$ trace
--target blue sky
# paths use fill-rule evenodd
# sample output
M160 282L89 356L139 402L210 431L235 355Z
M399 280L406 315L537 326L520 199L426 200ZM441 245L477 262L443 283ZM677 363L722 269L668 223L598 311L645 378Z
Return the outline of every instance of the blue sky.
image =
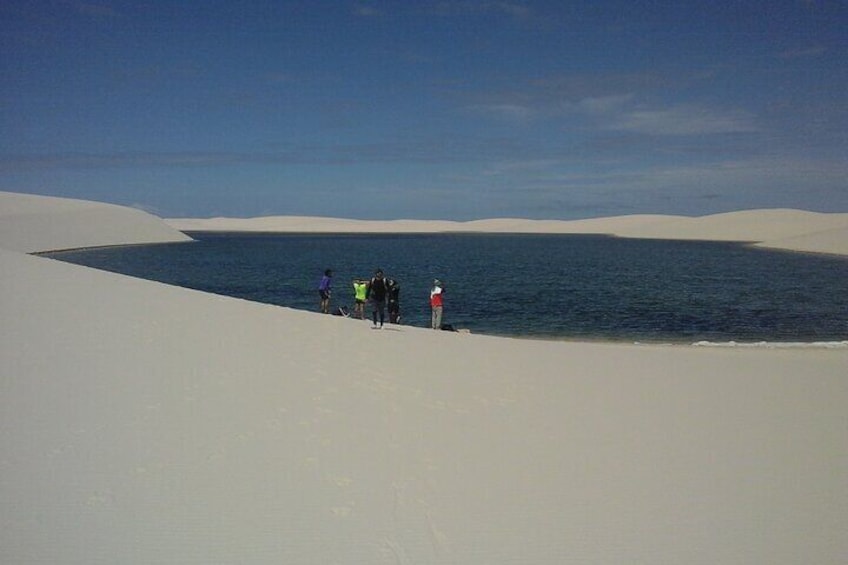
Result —
M372 219L414 218L463 220L496 217L571 219L636 213L707 214L749 208L790 207L821 211L848 212L848 2L811 0L523 2L517 0L327 1L220 1L188 2L71 0L7 1L0 4L0 190L91 199L139 207L165 217L194 216L320 215Z

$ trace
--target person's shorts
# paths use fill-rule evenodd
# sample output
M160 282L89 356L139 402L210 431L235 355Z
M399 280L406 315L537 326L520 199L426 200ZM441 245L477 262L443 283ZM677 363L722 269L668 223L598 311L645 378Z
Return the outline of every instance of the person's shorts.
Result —
M361 299L355 299L355 303L358 304L365 304L366 301Z
M319 295L322 300L326 300L330 298L330 291L328 290L319 290Z

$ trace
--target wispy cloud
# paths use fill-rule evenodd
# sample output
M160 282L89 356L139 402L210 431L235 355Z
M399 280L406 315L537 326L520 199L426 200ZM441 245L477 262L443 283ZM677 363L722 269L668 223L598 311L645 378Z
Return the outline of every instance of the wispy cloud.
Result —
M75 169L104 169L147 166L209 166L242 163L250 161L256 162L257 158L248 154L191 152L159 153L137 152L95 154L81 153L65 153L22 155L0 155L0 171L5 172Z
M85 16L98 18L109 17L115 17L119 15L116 9L110 4L102 2L75 0L71 0L66 3L74 10Z
M467 107L469 111L498 120L513 123L526 123L530 121L537 115L537 111L527 106L516 104L492 104L474 105Z
M752 116L744 112L722 112L707 108L690 105L680 105L671 108L631 110L622 113L604 127L609 130L622 131L651 135L672 136L702 135L732 133L752 132L757 130Z
M270 84L293 84L301 82L301 78L291 73L275 71L277 72L268 72L263 75L266 82Z
M20 155L0 154L0 172L5 173L55 170L112 169L143 167L222 167L238 165L324 165L328 166L369 163L374 164L395 164L399 163L438 164L466 162L485 162L502 160L510 156L528 157L533 149L507 139L465 138L454 136L448 139L440 137L340 144L312 145L288 145L269 152L213 152L191 151L162 153L140 152L104 153L65 153Z
M622 111L626 106L632 102L634 98L634 94L621 94L606 96L585 98L574 104L565 103L565 108L584 113L595 115L608 115Z
M649 103L633 93L621 93L586 97L575 100L564 98L559 100L535 96L531 93L509 93L500 101L469 105L466 109L482 116L511 123L527 125L533 122L543 120L547 123L558 120L570 124L576 119L581 120L585 127L599 132L614 131L653 136L687 136L751 132L758 130L752 113L737 109L725 109L690 103L683 103L667 106Z
M552 75L531 80L526 87L533 95L541 100L567 101L573 103L588 99L600 99L628 95L646 96L654 92L666 92L685 87L690 88L712 78L712 73L702 71L698 72L694 71L677 75L646 70L641 72L593 72Z
M653 136L689 136L749 132L758 131L755 116L747 111L717 103L710 103L708 96L702 101L691 101L691 91L702 87L714 78L714 73L693 71L674 76L654 72L581 74L549 77L466 95L477 97L475 103L465 104L464 108L496 120L525 124L542 121L547 124L561 122L564 127L575 127L577 120L584 132L594 129L597 133L614 131Z
M612 214L639 212L696 214L704 214L748 207L788 207L825 210L832 209L834 202L845 202L845 195L840 181L848 176L848 163L840 160L763 157L745 159L730 159L707 162L645 166L638 163L610 163L606 166L553 160L505 163L501 166L483 171L479 180L467 183L504 188L503 197L515 199L515 206L538 206L537 215L549 217L567 217L575 214L575 204L590 205L594 211L603 210Z
M380 17L384 15L384 12L378 8L370 4L360 3L353 6L352 9L353 14L360 17L372 18L375 17Z
M826 53L828 49L823 46L814 46L805 48L783 51L778 54L778 58L789 60L794 59L813 58L818 57Z
M486 168L482 173L485 176L491 176L516 175L537 174L561 167L564 161L557 159L532 159L530 160L517 161L513 160L495 163Z
M516 18L525 18L531 15L532 11L525 3L503 0L499 1L483 0L443 0L432 3L431 8L434 13L444 16L481 14L488 13L492 13L501 14Z

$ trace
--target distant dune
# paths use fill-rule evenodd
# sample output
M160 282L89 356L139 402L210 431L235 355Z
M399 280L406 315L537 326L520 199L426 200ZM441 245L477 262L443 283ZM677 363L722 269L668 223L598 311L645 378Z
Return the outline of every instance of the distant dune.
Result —
M696 217L661 215L633 215L568 221L515 219L509 218L478 220L466 222L409 220L371 221L316 217L282 216L251 218L170 219L165 222L182 231L300 232L321 233L431 233L450 232L604 234L630 238L643 238L750 242L765 247L798 251L848 255L848 213L823 213L786 209L764 209L743 211Z
M848 227L838 227L833 229L829 229L783 238L778 238L758 243L757 246L770 248L804 252L810 252L848 255Z
M848 255L848 213L823 213L786 209L769 209L741 211L697 217L642 214L566 221L507 218L486 219L463 222L440 220L407 220L376 221L304 216L278 216L247 218L183 218L162 220L140 210L96 202L0 192L0 236L6 249L26 252L123 244L183 241L190 239L182 231L214 231L302 233L514 233L603 234L631 238L639 238L749 242L762 247L795 251Z

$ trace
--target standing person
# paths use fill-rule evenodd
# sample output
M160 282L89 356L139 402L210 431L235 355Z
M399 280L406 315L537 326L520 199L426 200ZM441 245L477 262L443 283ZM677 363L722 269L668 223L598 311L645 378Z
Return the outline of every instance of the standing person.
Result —
M387 279L388 299L389 322L393 324L398 324L400 321L399 298L400 286L398 282L392 278Z
M377 269L374 276L371 280L368 286L368 299L371 303L372 307L372 313L373 327L376 328L379 314L380 329L384 326L385 311L387 292L387 287L382 270Z
M442 324L443 300L444 289L440 280L436 279L434 282L430 292L431 320L431 325L432 329L440 329Z
M366 280L358 279L354 279L352 283L354 290L355 305L354 308L354 315L361 319L365 319L365 303L367 299L368 283Z
M318 287L320 299L320 308L322 313L329 314L330 312L329 305L330 301L332 277L332 269L326 269Z

